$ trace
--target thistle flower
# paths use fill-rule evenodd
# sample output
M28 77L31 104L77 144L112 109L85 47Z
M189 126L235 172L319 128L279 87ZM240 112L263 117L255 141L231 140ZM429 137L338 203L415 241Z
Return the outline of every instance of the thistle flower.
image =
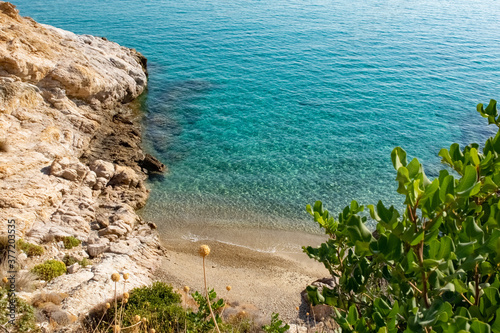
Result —
M210 312L211 315L218 333L221 333L217 323L217 321L213 312L207 286L206 272L205 265L205 257L209 255L210 251L210 249L208 245L201 245L198 252L203 259L203 263L202 268L203 266L203 272L204 284L207 302Z
M142 318L138 315L136 315L135 314L134 319L135 322L139 322L141 319Z
M111 276L112 281L117 282L120 280L120 275L117 273L113 273Z
M209 255L210 251L210 249L208 245L201 245L198 252L199 252L200 256L205 257Z
M128 280L129 278L129 273L124 273L123 276L124 280Z
M190 288L188 286L184 286L183 290L187 293L189 292Z
M226 290L229 291L232 289L231 286L227 285L229 286L226 286Z

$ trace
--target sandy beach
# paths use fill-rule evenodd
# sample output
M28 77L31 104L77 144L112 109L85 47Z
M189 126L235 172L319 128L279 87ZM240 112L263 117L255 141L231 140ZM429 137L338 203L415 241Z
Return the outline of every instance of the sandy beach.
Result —
M300 312L302 317L308 309L303 303L300 294L308 284L320 278L329 276L328 272L322 265L307 257L300 248L304 245L317 245L325 240L325 236L313 235L299 232L252 229L236 232L236 230L219 230L218 240L207 239L162 237L162 241L167 250L167 254L157 272L157 279L167 282L180 290L186 285L193 290L203 291L203 276L202 259L197 253L199 246L205 244L210 246L211 252L206 261L208 286L215 289L218 294L229 302L233 307L230 311L235 314L242 311L259 323L268 320L273 312L278 312L280 317L291 323L297 321ZM238 243L229 244L225 239L232 233ZM272 249L267 251L247 245L257 243L263 248ZM228 285L232 287L229 292L225 289ZM205 235L211 233L205 230Z

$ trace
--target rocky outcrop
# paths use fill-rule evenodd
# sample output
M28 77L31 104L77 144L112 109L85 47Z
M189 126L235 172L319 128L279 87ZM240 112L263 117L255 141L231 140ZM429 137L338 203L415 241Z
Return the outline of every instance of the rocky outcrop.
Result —
M144 206L149 192L144 183L148 171L161 171L165 168L159 161L143 153L141 148L140 113L133 102L145 89L147 82L144 57L137 52L101 38L87 35L78 35L21 17L14 5L0 1L0 232L7 231L7 220L15 219L17 235L52 249L64 236L74 236L82 241L83 253L92 259L91 267L72 266L71 274L60 276L42 287L38 292L49 293L53 291L69 295L56 306L73 316L81 316L94 306L112 295L112 284L109 279L112 272L130 272L126 290L148 283L162 253L156 231L136 214L136 210ZM60 259L65 254L63 250L46 251L46 260L50 256Z

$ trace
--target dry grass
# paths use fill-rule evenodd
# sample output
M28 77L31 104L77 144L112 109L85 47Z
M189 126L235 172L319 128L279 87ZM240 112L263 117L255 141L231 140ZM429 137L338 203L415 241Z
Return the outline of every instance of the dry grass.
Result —
M31 292L35 290L36 286L37 276L32 273L26 270L22 270L17 272L16 277L16 291L22 291Z
M29 271L25 270L20 270L21 265L19 259L16 259L16 267L13 268L16 272L15 284L15 288L17 292L23 291L30 292L36 289L36 284L37 278L34 274ZM9 265L7 260L8 254L8 248L4 237L0 237L0 278L12 275L8 272L13 270Z

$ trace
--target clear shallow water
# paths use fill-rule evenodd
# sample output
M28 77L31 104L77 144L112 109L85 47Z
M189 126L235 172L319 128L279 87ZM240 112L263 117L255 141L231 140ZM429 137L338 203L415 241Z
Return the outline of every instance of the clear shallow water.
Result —
M494 0L474 1L331 1L187 0L117 1L22 0L14 2L25 16L72 31L104 36L123 45L136 48L149 58L150 83L146 104L145 139L149 150L169 165L170 173L152 182L153 192L143 215L156 221L165 230L194 226L241 225L306 230L315 226L304 210L306 204L321 200L334 212L354 199L366 204L378 202L401 203L403 198L397 196L390 154L393 147L399 145L424 162L429 176L435 176L440 168L438 150L453 143L481 142L494 133L475 112L476 103L488 103L490 98L500 99L500 26L495 18L500 15L500 3Z

